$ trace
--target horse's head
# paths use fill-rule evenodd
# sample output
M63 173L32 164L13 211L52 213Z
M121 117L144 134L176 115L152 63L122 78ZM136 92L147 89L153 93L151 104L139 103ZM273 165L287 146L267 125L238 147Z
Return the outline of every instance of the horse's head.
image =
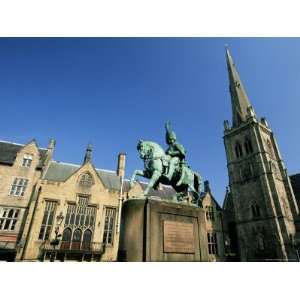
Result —
M140 158L144 160L145 159L149 158L149 155L150 157L152 150L151 152L151 147L149 147L149 143L145 142L147 141L139 140L138 144L137 145L137 150L139 151L140 157Z

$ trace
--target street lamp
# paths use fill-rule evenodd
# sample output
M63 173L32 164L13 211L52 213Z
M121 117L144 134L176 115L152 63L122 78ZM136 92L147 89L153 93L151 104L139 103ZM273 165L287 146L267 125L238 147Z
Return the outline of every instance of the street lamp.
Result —
M55 236L56 237L52 240L51 240L50 244L53 248L53 250L50 257L50 262L54 262L55 252L55 247L59 245L61 234L59 234L59 230L60 226L61 225L64 218L64 217L61 211L60 213L56 218Z

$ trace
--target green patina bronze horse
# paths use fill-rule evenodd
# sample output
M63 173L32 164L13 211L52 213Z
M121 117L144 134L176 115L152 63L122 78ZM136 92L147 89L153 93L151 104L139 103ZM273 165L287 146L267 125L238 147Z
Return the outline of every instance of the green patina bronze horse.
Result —
M200 175L190 169L184 161L180 162L175 166L175 170L171 179L167 177L169 163L172 158L168 155L167 155L160 145L154 142L140 140L137 146L141 159L144 161L144 170L135 170L131 178L130 184L132 188L137 176L141 176L149 179L149 182L142 196L147 196L151 188L157 189L159 183L172 186L177 193L177 197L178 201L181 201L188 196L188 192L191 191L193 196L193 201L199 205L201 179Z

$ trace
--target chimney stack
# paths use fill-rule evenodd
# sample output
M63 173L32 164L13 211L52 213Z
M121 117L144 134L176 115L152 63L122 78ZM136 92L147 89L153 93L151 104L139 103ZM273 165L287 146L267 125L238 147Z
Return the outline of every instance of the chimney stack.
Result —
M118 156L117 174L117 175L124 178L125 176L125 168L126 158L126 154L124 153L120 153Z

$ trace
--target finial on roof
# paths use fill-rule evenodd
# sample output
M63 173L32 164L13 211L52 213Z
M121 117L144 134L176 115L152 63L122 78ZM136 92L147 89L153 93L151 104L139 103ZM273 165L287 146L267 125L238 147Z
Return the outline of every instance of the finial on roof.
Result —
M209 181L207 180L205 181L204 182L204 192L206 193L211 191Z
M92 158L92 144L90 143L88 143L85 154L84 160L84 164L88 162L91 162Z
M55 139L51 138L49 141L47 148L47 149L52 150L55 148L56 143Z

